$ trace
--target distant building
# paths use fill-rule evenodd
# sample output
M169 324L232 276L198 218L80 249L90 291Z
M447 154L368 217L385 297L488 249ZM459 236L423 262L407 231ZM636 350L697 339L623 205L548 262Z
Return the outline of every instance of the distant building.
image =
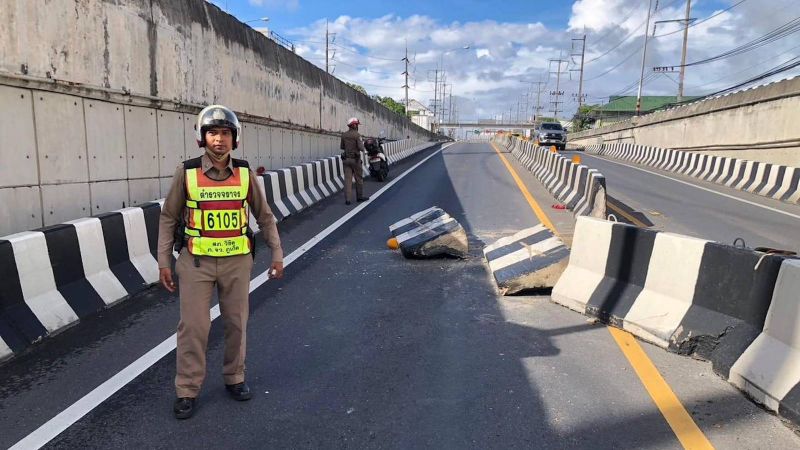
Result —
M408 108L408 113L413 123L414 123L428 130L432 130L432 126L434 122L433 116L434 118L433 112L418 101L410 98Z
M599 121L610 122L621 121L636 116L636 110L637 96L611 96L608 103L600 107L592 112L591 116ZM677 102L677 96L642 96L641 114L649 113L666 107ZM684 96L684 101L689 101L698 98L697 96Z

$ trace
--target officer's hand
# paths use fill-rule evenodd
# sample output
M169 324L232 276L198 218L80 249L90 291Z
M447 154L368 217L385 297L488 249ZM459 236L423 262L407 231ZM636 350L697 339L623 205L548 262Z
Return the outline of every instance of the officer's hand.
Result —
M273 262L270 268L269 274L269 278L275 279L279 279L283 277L284 270L283 263L281 262Z
M160 282L165 289L172 293L176 290L176 286L172 278L172 270L169 268L159 268L160 278Z

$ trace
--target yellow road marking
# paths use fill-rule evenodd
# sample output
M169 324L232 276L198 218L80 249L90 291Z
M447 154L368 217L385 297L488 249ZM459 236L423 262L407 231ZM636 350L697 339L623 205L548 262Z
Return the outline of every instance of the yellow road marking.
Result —
M715 449L701 431L657 369L633 336L629 333L612 327L607 327L612 336L631 365L650 396L684 448L692 450L699 449ZM544 212L532 196L509 162L499 150L494 143L490 143L504 164L541 223L557 234L556 230ZM636 224L642 223L618 208L612 208Z
M683 406L678 398L658 371L656 367L633 336L629 333L615 328L607 327L611 334L650 396L684 448L693 450L698 449L710 449L714 448ZM492 147L506 167L533 211L541 223L558 235L558 233L550 220L525 186L515 170L493 142ZM637 224L641 222L618 208L613 208L629 220Z
M633 216L624 211L618 206L611 202L607 201L608 210L609 208L613 212L618 214L622 216L628 220L635 225L639 227L647 228L647 225L642 222Z
M494 143L490 143L492 147L496 152L507 169L530 206L540 222L558 236L559 235L555 227L539 205L535 200L527 189L525 185L511 165L505 157L499 150Z
M697 425L641 347L630 333L611 327L607 328L635 371L645 388L680 442L685 449L710 449L714 448Z

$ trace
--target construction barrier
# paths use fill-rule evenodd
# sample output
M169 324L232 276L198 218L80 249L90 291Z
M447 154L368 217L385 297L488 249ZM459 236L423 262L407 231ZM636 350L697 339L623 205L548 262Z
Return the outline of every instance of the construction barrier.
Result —
M682 151L625 143L613 143L587 146L584 152L629 161L634 163L681 174L763 196L796 204L800 204L800 168L720 156L715 156L697 152Z
M555 152L551 152L545 147L537 147L532 143L523 141L503 135L494 142L512 153L552 194L577 216L588 215L604 219L606 215L606 184L605 177L598 171L582 164L577 163Z
M540 224L503 238L484 248L484 255L498 287L504 295L513 294L526 291L552 288L565 268L569 251L561 240L553 234L551 230Z
M665 232L660 232L587 217L578 217L568 266L552 291L553 301L617 327L673 352L692 355L710 361L715 372L747 392L756 400L797 423L800 399L800 369L798 304L800 260Z

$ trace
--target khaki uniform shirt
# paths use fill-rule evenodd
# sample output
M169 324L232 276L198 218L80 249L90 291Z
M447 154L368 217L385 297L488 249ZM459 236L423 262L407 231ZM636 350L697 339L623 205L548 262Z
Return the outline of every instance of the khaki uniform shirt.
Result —
M362 151L366 151L360 135L355 129L350 129L341 135L340 149L344 151L346 158L355 159L360 159L361 153Z
M157 255L159 268L167 268L171 266L174 237L173 232L182 214L185 223L188 219L188 213L185 207L186 198L185 175L183 163L176 168L173 178L171 187L163 205L160 217ZM283 252L276 224L276 220L263 194L259 189L254 173L251 169L247 203L260 228L264 238L272 253L272 262L283 262ZM233 175L233 164L230 158L227 167L220 171L215 168L210 158L205 153L201 158L201 171L210 178L216 180L223 180Z

